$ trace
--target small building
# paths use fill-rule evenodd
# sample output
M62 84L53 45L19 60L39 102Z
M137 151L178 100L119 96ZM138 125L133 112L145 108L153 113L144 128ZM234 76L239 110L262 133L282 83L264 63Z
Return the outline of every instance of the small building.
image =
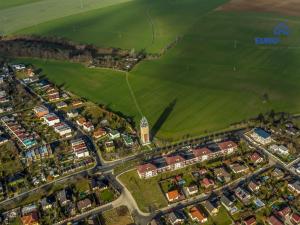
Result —
M295 225L299 225L300 223L300 215L297 213L292 213L290 217L290 221Z
M72 140L71 143L72 150L77 159L81 158L88 157L90 156L87 146L85 142L82 138L80 138L78 139Z
M87 121L87 122L83 124L83 130L87 132L92 132L94 129L94 125L89 121Z
M169 202L173 202L179 200L180 198L180 194L178 190L172 190L174 191L170 191L166 193L166 196Z
M212 216L218 215L217 214L219 211L219 209L213 205L210 201L207 200L202 203L202 204L206 211Z
M283 225L285 224L278 219L278 218L273 215L271 215L271 216L267 218L267 223L270 225Z
M291 208L288 206L286 206L284 207L276 213L284 220L287 220L290 216L290 215L292 212Z
M240 187L239 187L237 188L236 188L234 192L235 192L235 194L239 200L240 200L245 204L247 204L251 198L251 195L245 190Z
M258 164L263 162L263 159L259 153L255 152L254 153L249 156L251 157L249 157L251 162L254 164Z
M157 175L157 167L150 163L146 163L148 164L139 165L137 168L137 171L140 178L149 178L153 177Z
M248 188L251 192L255 193L256 192L260 189L260 185L253 181L250 181L248 184Z
M212 151L207 148L195 148L197 149L192 149L192 151L196 159L196 161L203 161L207 160L211 157L212 153Z
M43 105L39 105L41 106L35 106L33 110L36 116L40 118L50 113L49 112L49 111L47 107Z
M245 219L244 219L242 224L245 225L256 225L257 223L256 222L256 218L253 216L251 216L249 217Z
M47 125L51 127L58 123L60 123L60 119L59 118L56 114L52 113L50 113L42 117L44 121Z
M116 130L113 130L109 132L109 137L112 141L113 140L117 139L121 137L120 133Z
M219 148L221 153L225 155L230 154L237 150L238 146L235 142L231 141L223 141L225 142L221 142L217 144Z
M236 174L243 173L247 172L249 169L246 165L239 163L234 163L230 165L230 167L233 172L234 173Z
M193 186L185 187L184 190L186 194L186 195L190 196L198 193L198 189L197 185L191 185Z
M57 103L56 106L59 110L60 109L64 108L68 106L67 103L66 103L62 101L62 102Z
M289 183L288 185L288 189L293 192L297 195L299 195L300 193L300 182L299 180L292 183Z
M23 225L39 225L38 216L37 212L32 212L32 213L25 215L21 217L21 221Z
M263 145L270 144L272 141L271 134L260 128L255 128L251 133L250 135L254 141L258 142L258 143Z
M87 198L83 200L77 202L77 207L80 212L83 212L92 207L92 203L90 199Z
M174 155L176 156L169 156L165 157L165 160L170 170L174 170L182 168L185 166L185 160L182 156L178 155Z
M276 168L272 171L271 175L277 179L277 180L282 179L285 175L284 171L278 168Z
M71 119L77 117L79 115L77 110L73 109L71 111L70 109L67 113L67 117Z
M47 197L45 197L40 200L40 204L42 208L44 211L48 210L52 208L52 203L49 201L48 201Z
M106 136L106 134L107 134L105 130L101 128L96 129L93 133L93 137L96 139L99 139Z
M198 207L193 206L189 211L189 215L192 220L197 222L199 223L203 223L207 222L207 218L204 214L204 213L201 212Z
M271 151L280 154L278 155L287 156L289 155L289 151L288 148L284 147L286 146L281 145L279 146L275 144L274 144L270 146L269 149Z
M224 182L229 182L231 180L231 176L226 170L224 167L220 167L213 169L213 172L215 176L216 176L219 181Z
M204 178L201 182L201 185L207 189L208 188L214 187L215 184L213 180L208 178Z
M59 202L61 206L64 206L68 204L69 200L67 198L66 192L64 189L60 191L56 194L56 197Z
M182 213L179 213L175 211L173 212L171 212L166 215L166 218L169 223L173 225L179 225L184 223L184 221L185 221L183 216Z
M86 119L83 117L81 117L76 120L76 124L81 127L86 123Z

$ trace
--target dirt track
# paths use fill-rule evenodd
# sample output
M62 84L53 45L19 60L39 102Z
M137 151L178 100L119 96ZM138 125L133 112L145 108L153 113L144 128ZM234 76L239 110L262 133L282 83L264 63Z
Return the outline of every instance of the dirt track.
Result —
M284 15L296 16L300 16L300 0L232 0L227 3L221 6L216 9L218 11L248 11L267 12L273 12L278 13Z

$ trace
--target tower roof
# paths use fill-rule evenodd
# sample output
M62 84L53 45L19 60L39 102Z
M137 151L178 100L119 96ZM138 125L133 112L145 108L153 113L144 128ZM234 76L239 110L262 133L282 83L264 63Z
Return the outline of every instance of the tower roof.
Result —
M148 122L146 118L147 117L142 117L141 121L140 122L140 127L148 127Z

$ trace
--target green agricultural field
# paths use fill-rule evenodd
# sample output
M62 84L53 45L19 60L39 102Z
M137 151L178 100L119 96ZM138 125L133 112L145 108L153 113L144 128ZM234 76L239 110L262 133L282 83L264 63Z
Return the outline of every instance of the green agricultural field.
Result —
M299 99L300 93L299 61L300 57L300 18L253 12L236 13L215 11L215 7L227 1L223 0L165 0L136 0L51 21L18 32L20 33L63 36L79 42L87 42L102 46L112 46L126 48L145 49L149 52L157 52L179 36L183 38L160 59L143 61L128 74L128 83L125 74L108 70L90 69L77 65L61 62L34 61L36 65L42 67L45 73L51 80L80 95L96 102L107 104L113 109L134 117L137 123L141 116L139 111L148 118L155 134L159 137L180 139L188 135L200 135L217 130L226 129L232 124L270 110L299 113L300 109ZM257 46L254 42L254 37L272 37L273 28L281 21L285 21L292 31L290 37L283 37L281 44L274 46Z
M0 7L0 34L10 34L20 29L32 26L36 26L41 23L60 18L93 10L126 2L131 0L1 0Z
M23 5L34 2L41 1L43 0L2 0L4 1L0 1L0 9L3 9L17 6L22 5Z

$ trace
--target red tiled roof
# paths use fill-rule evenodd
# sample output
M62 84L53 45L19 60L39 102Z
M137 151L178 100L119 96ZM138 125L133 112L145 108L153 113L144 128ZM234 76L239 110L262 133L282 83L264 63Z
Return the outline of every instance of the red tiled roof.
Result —
M205 178L202 180L202 184L206 186L213 185L214 185L214 183L211 179Z
M278 210L278 214L281 216L285 216L284 217L290 214L291 212L291 208L287 206L286 207L279 211Z
M34 212L28 215L24 215L26 216L21 217L21 220L24 225L28 225L35 224L38 222L38 216L36 212Z
M195 157L199 157L204 155L208 155L212 153L210 149L209 151L209 149L205 147L206 148L197 148L192 150Z
M171 156L165 157L166 162L169 166L170 165L180 162L184 162L185 160L184 158L179 155L175 155L177 156Z
M154 164L148 163L146 164L145 164L137 166L137 169L140 174L142 174L148 171L153 171L157 169L156 166L152 165Z
M231 141L226 141L224 142L218 143L218 147L222 150L226 150L230 148L234 148L238 146L237 145L235 142Z
M268 220L269 224L274 225L283 225L283 223L273 215L269 217Z
M255 217L249 217L248 219L244 220L245 225L252 225L256 224L256 220Z
M169 191L167 194L169 200L171 201L175 200L180 197L180 195L178 191L179 190L172 190L174 191Z
M254 153L250 156L250 160L254 162L255 162L260 159L263 158L256 152Z
M190 212L190 213L193 218L198 218L196 219L200 222L204 220L202 219L205 219L205 217L203 213L201 212L200 211L197 207L192 207L189 212Z
M292 220L297 223L300 223L300 215L296 213L293 213L291 217Z

